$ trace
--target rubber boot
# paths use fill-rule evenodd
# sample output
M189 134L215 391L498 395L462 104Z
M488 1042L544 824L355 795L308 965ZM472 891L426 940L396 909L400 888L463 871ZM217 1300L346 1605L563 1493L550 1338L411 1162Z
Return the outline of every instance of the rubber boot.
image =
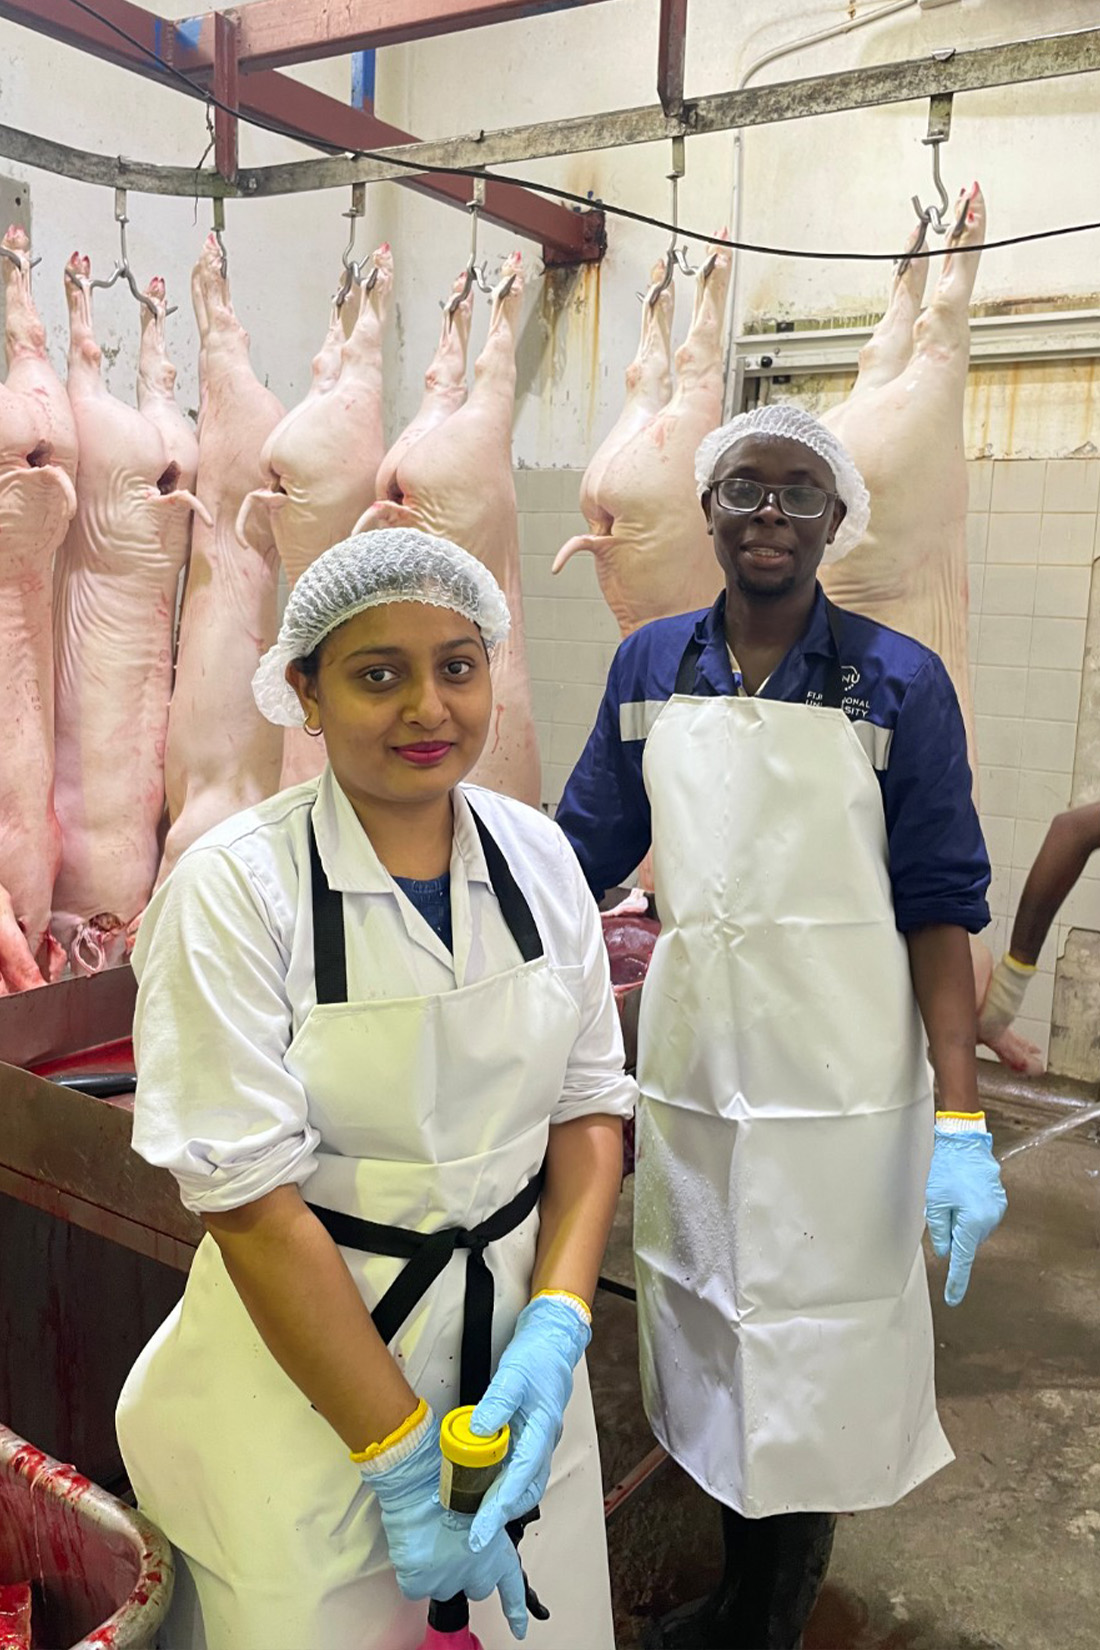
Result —
M650 1625L642 1640L643 1650L799 1650L802 1632L816 1602L829 1564L836 1520L834 1514L791 1514L750 1521L724 1505L721 1509L725 1555L724 1573L718 1587L707 1598L682 1606Z

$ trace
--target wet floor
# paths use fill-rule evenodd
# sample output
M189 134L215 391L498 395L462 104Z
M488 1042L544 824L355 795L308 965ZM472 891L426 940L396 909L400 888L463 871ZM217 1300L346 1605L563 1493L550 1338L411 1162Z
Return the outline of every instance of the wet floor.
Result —
M966 1301L953 1311L941 1304L945 1263L931 1262L937 1336L937 1379L941 1417L958 1460L894 1508L840 1519L829 1581L805 1637L805 1650L1097 1650L1100 1645L1100 1149L1093 1129L1023 1154L1005 1166L1010 1215L980 1253ZM635 1650L647 1619L708 1590L718 1575L721 1548L711 1504L680 1470L667 1463L613 1516L608 1528L619 1650ZM629 1472L654 1446L639 1405L633 1305L601 1294L590 1361L608 1487ZM605 1271L629 1280L630 1189L624 1196ZM1035 1126L1012 1128L992 1120L998 1150Z

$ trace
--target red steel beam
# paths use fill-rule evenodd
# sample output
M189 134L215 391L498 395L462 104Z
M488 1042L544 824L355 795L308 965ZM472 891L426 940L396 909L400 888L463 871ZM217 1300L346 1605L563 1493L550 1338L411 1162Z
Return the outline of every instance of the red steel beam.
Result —
M236 8L241 30L241 62L246 69L268 68L413 41L505 21L527 18L601 2L597 0L342 0L341 5L305 6L301 0L252 0Z
M685 53L688 0L661 0L659 22L658 75L658 93L661 105L666 114L677 110L682 106L684 93Z
M235 111L239 108L239 29L235 19L223 13L216 13L214 20L214 56L213 93L216 100L214 113L215 165L218 172L228 180L235 179L238 169L238 122Z
M189 88L169 72L170 64L191 78L195 97L207 95L203 80L213 72L213 17L205 23L197 48L172 22L156 17L130 0L90 0L105 21L97 22L67 0L0 0L0 18L26 26L41 34L185 92ZM339 151L359 151L417 142L415 137L284 75L264 70L239 77L239 114L257 116ZM517 186L488 183L484 216L497 224L541 243L545 262L564 265L600 260L605 248L602 212L578 213ZM471 195L471 180L435 172L411 176L407 186L450 204L465 204ZM130 39L125 39L107 24L113 23Z

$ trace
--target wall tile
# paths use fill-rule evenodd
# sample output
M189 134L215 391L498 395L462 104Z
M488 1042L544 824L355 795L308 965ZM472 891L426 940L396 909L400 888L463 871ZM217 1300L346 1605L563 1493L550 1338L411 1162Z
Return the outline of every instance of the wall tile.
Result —
M1078 565L1090 566L1094 556L1093 541L1097 523L1091 514L1043 514L1041 521L1039 540L1039 561L1045 564Z
M977 715L975 722L975 734L977 746L983 760L995 766L1018 766L1022 747L1023 721L1018 717L997 714Z
M1070 926L1083 928L1094 931L1100 931L1100 880L1082 877L1068 896L1059 914L1064 923Z
M991 504L991 511L1009 511L1017 513L1041 511L1042 507L1045 473L1045 462L1040 460L1000 460L994 462Z
M1092 572L1091 567L1046 566L1039 570L1034 593L1034 611L1036 615L1086 620L1089 610L1089 597Z
M1077 722L1081 692L1081 677L1079 671L1063 670L1029 669L1025 713L1030 718L1044 720Z
M599 686L585 682L565 681L559 684L554 712L554 721L562 723L571 724L584 730L586 737L594 722L602 695Z
M1071 774L1024 770L1018 773L1018 794L1013 809L1017 818L1042 822L1046 827L1055 815L1068 807L1071 789Z
M1031 643L1032 619L1028 617L991 616L984 613L980 621L980 633L978 659L980 665L1007 666L1023 665L1027 662Z
M971 617L981 613L983 609L984 588L986 568L984 563L972 562L968 564L969 612Z
M982 615L1032 615L1036 591L1036 568L1032 566L996 564L984 568Z
M973 674L975 710L981 715L1012 718L1022 716L1025 704L1028 671L1021 667L1015 668L986 665L979 665Z
M1022 869L1025 873L1032 865L1044 838L1047 826L1046 822L1017 819L1014 832L1012 861L1014 870ZM1013 910L1018 900L1018 894L1013 886Z
M986 511L980 514L968 513L966 520L966 544L968 560L975 563L983 562L987 555L987 544L989 533L989 516ZM974 512L972 503L970 512Z
M528 669L532 680L554 683L559 680L556 670L556 651L559 645L558 641L529 638L527 643Z
M1031 668L1080 670L1084 655L1086 623L1084 619L1054 618L1043 617L1032 620L1031 646L1028 661Z
M979 778L982 807L994 815L1015 816L1018 811L1017 807L1020 773L1018 767L993 767L979 766Z
M1015 825L1014 818L982 815L982 826L988 852L991 860L999 864L1011 865L1014 841Z
M1100 459L1066 459L1047 461L1043 503L1043 511L1071 511L1095 514L1100 503Z
M1049 1027L1053 1004L1055 977L1053 970L1039 969L1030 980L1024 1002L1027 1018Z
M968 660L971 670L971 676L978 663L981 617L979 613L972 612L968 616Z
M560 494L559 473L552 469L530 469L526 471L525 481L527 509L534 512L558 511L559 507Z
M1011 562L1033 565L1036 558L1036 546L1039 540L1041 519L1040 514L1016 514L1003 512L990 514L986 558L987 562Z
M972 460L967 463L968 491L968 508L969 512L987 513L989 509L993 478L993 462L989 460Z
M1029 721L1025 721L1021 760L1022 771L1072 774L1077 730L1074 724L1062 722Z

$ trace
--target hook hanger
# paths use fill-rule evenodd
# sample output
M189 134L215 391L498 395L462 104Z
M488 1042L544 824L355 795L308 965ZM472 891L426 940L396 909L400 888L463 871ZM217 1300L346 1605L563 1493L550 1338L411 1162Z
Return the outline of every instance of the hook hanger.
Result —
M336 310L341 309L354 287L363 287L367 294L372 290L378 279L378 269L375 265L365 278L362 272L370 254L358 261L352 258L357 234L358 222L365 214L366 186L365 181L352 184L352 201L350 209L342 215L350 221L349 241L341 256L344 273L340 286L333 300Z
M156 317L158 313L158 307L151 297L141 291L130 267L127 250L126 227L128 222L127 209L127 191L123 188L116 188L114 215L120 231L120 258L116 260L114 271L110 278L91 280L88 285L92 289L110 289L121 279L125 280L134 298ZM175 313L178 306L165 307L165 317ZM72 278L66 270L67 277Z
M940 147L950 136L952 113L953 93L935 94L930 98L928 128L922 143L932 148L932 163L933 183L939 198L938 203L922 207L918 194L912 197L912 204L921 224L921 231L918 241L911 250L909 256L923 247L929 228L937 235L945 235L954 225L945 218L950 206L949 198L941 177L940 166Z
M467 208L471 215L471 251L467 261L462 289L440 304L446 315L452 316L469 295L475 284L482 293L491 294L493 289L487 278L487 260L479 267L477 263L477 251L479 220L480 213L484 205L486 184L484 178L478 177L473 180L473 194Z
M704 279L713 271L717 255L713 252L698 266L693 267L689 261L686 243L678 248L678 189L686 169L684 136L680 135L672 138L672 170L667 176L671 186L671 220L673 228L665 259L665 271L660 283L649 292L648 301L650 307L654 307L661 296L671 285L677 269L690 278L701 274ZM646 294L640 292L639 298L646 302Z
M224 197L216 196L213 201L213 231L221 256L221 276L225 280L228 270L228 258L223 236L225 229L225 202Z

